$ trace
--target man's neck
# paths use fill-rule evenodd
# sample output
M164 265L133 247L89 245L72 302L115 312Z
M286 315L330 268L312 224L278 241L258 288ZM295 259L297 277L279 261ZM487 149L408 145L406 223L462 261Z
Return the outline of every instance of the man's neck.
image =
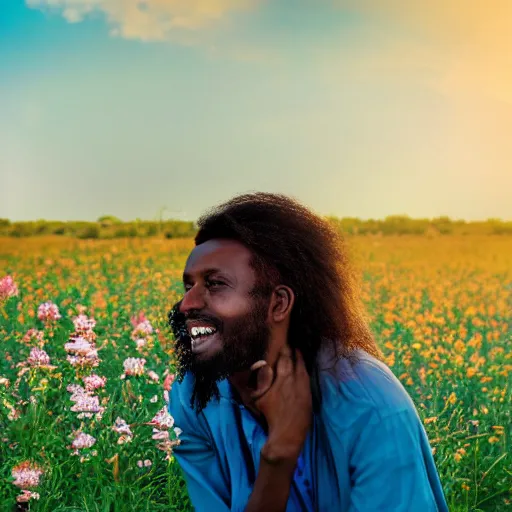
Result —
M254 415L256 420L266 429L266 422L263 415L248 398L244 399L251 391L249 380L251 375L251 370L240 372L238 372L228 377L228 381L231 383L232 389L237 400L242 404Z

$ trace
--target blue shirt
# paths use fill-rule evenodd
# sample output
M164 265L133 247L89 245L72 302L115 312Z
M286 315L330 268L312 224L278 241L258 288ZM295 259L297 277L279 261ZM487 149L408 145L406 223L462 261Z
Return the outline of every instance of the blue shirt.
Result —
M286 512L304 511L377 512L449 512L426 433L410 397L400 382L386 365L362 350L357 350L359 360L354 363L342 358L334 364L320 365L319 377L322 399L320 411L314 415L313 423L299 459L290 491ZM236 400L229 381L219 382L220 400L212 400L199 415L189 406L194 376L187 374L182 383L174 382L170 396L169 412L174 417L176 426L182 429L180 445L175 447L174 453L183 471L192 503L198 512L243 511L247 504L257 475L261 450L266 440L266 433L250 412Z

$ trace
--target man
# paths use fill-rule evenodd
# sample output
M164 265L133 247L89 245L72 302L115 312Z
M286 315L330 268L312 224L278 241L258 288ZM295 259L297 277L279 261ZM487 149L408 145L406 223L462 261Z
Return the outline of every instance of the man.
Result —
M258 193L241 195L216 208L198 220L199 229L183 275L184 295L168 316L177 342L178 380L172 387L169 410L181 432L181 443L174 451L183 470L192 503L197 511L264 511L431 512L448 510L424 428L405 389L384 363L366 322L342 238L325 221L293 199L280 194Z

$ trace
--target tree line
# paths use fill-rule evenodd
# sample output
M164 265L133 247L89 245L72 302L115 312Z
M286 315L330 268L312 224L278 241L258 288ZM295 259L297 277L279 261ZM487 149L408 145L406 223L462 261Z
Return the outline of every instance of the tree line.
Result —
M154 221L140 220L125 222L111 216L102 216L96 222L80 221L50 221L46 220L26 221L11 221L7 219L0 219L0 236L21 237L52 235L69 236L84 239L94 239L159 236L169 238L184 238L193 237L197 231L196 223L191 221L171 220ZM488 219L484 221L475 221L453 220L445 216L429 219L416 219L403 215L394 215L381 219L373 219L365 220L354 217L339 218L334 216L326 216L327 220L339 231L347 235L427 235L431 236L456 234L461 235L481 234L492 235L512 235L512 222L499 219Z

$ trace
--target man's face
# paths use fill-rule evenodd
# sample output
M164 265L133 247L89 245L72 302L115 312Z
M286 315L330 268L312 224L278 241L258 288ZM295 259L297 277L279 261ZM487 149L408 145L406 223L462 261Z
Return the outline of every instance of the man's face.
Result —
M270 335L267 319L268 299L250 296L256 281L256 275L250 264L251 252L237 241L214 239L195 247L188 258L183 276L185 296L174 308L170 318L176 341L177 353L180 366L179 373L183 374L189 370L195 375L194 397L199 410L215 395L219 396L216 382L237 372L246 370L256 361L265 357Z

